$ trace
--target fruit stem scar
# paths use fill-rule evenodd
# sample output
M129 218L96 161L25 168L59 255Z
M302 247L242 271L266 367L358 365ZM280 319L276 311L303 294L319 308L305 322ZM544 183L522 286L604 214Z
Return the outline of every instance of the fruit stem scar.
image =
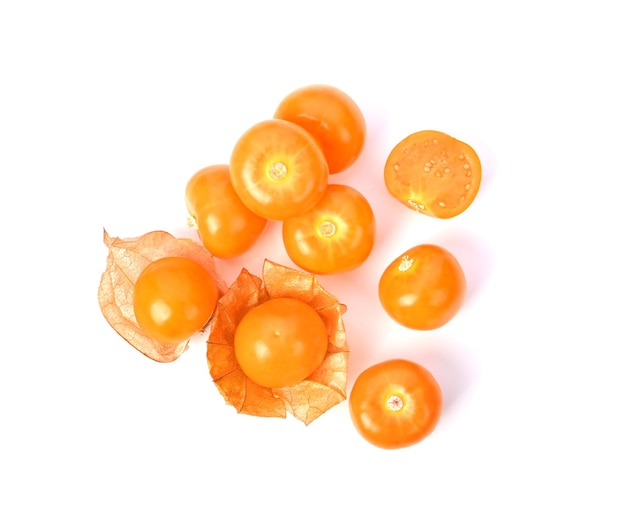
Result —
M395 395L391 395L391 396L387 398L386 403L388 409L395 412L401 410L403 407L403 402L401 398L399 396Z
M414 261L415 260L411 258L407 255L403 255L401 259L400 263L398 266L398 270L402 272L406 271L413 265Z
M271 178L275 180L280 180L284 178L287 174L287 167L281 162L275 162L270 165L268 169L268 173Z
M319 225L319 230L322 236L327 238L332 236L334 235L336 231L336 227L334 223L330 221L326 220Z

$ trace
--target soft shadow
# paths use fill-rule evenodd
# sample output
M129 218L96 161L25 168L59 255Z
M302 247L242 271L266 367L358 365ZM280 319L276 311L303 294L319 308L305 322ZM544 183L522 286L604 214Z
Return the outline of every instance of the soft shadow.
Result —
M477 365L472 359L472 352L455 342L440 339L436 341L430 340L417 347L404 348L398 353L400 358L405 358L421 365L430 371L440 385L444 399L444 411L448 413L453 410L456 404L472 386L475 382L477 377Z
M474 300L481 289L483 288L493 272L495 265L495 256L493 250L484 237L467 230L450 230L440 235L439 243L450 251L457 259L461 265L464 271L467 283L466 303L468 303Z

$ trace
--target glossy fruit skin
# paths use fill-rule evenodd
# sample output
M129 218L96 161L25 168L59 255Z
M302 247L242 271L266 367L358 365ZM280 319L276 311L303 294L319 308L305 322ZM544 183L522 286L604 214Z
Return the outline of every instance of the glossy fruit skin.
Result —
M418 330L431 330L443 326L455 316L463 304L466 292L466 279L461 266L456 258L447 249L431 244L423 244L411 248L394 260L384 271L379 281L378 291L381 304L390 317L405 327Z
M266 226L267 220L255 214L246 207L236 193L230 180L229 165L212 165L200 170L191 177L186 185L185 200L188 212L194 219L198 228L198 232L203 244L210 253L217 257L227 259L236 257L241 255L250 249L260 237Z
M396 145L388 156L384 169L384 178L387 189L392 196L408 207L423 214L439 218L451 218L458 215L467 209L475 198L481 184L482 172L481 162L476 152L467 144L442 132L431 130L426 130L411 134Z
M295 124L282 120L274 119L260 122L248 129L236 143L230 158L230 170L231 182L235 191L246 207L259 216L274 220L282 220L309 210L322 196L328 184L328 166L320 148L312 137L303 129Z
M329 184L324 195L312 209L305 213L283 221L282 232L283 241L289 258L301 268L316 274L334 274L354 269L362 264L370 254L374 244L376 227L374 214L368 201L360 192L353 188L342 184Z
M299 88L287 95L280 103L275 112L274 117L292 122L299 125L308 131L320 145L328 164L330 175L340 172L351 166L359 156L363 148L366 134L366 123L363 115L357 104L344 92L332 86L318 84Z
M138 325L149 337L163 344L177 344L187 340L208 322L216 306L219 295L217 286L210 273L193 260L180 257L166 257L152 262L142 271L135 284L134 293L134 312Z
M351 390L349 398L349 410L353 424L357 430L369 443L384 449L398 449L416 444L432 433L439 421L443 405L443 396L439 385L431 373L425 368L416 363L402 359L392 359L375 364L361 373L357 378Z
M234 346L236 358L243 371L248 377L261 386L273 388L289 387L301 382L319 367L326 354L328 346L328 332L323 320L313 308L304 302L293 298L284 297L271 299L249 310L239 322L235 331Z

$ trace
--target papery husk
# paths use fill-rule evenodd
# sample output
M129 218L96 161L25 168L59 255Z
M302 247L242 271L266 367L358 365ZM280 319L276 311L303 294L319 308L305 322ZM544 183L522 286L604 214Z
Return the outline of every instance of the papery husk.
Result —
M265 417L286 417L287 411L307 425L332 407L346 399L346 387L349 353L342 316L347 308L320 285L314 275L295 270L266 260L263 267L263 279L251 274L244 268L236 280L220 299L210 325L210 332L207 344L207 357L210 373L216 386L228 404L234 406L239 413ZM306 379L292 387L280 388L269 388L258 385L244 374L236 359L234 348L234 336L239 321L250 309L270 299L279 297L290 297L303 301L315 309L324 321L328 331L328 349L322 364Z
M148 357L159 362L173 362L188 348L188 340L178 344L161 344L150 337L138 326L134 313L134 286L143 269L152 261L169 256L178 256L192 259L206 269L214 278L222 295L227 287L218 276L213 257L202 245L188 238L177 238L164 231L153 231L138 237L128 238L111 237L104 229L104 242L108 249L106 268L101 277L98 292L99 305L105 318L115 331L136 349Z

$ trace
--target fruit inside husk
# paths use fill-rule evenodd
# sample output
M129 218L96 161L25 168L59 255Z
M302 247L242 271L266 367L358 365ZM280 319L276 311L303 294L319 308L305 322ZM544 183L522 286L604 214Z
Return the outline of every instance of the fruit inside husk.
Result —
M342 316L347 308L320 285L314 275L296 270L265 260L262 278L253 275L244 268L236 280L220 299L210 324L210 332L207 344L207 357L210 373L217 388L228 404L234 406L239 413L265 417L286 417L287 411L307 425L332 407L346 399L346 387L349 351ZM236 359L234 347L234 336L239 320L252 308L271 298L289 297L303 301L315 309L325 323L328 333L328 348L322 364L307 378L294 386L282 388L261 387L244 374Z

